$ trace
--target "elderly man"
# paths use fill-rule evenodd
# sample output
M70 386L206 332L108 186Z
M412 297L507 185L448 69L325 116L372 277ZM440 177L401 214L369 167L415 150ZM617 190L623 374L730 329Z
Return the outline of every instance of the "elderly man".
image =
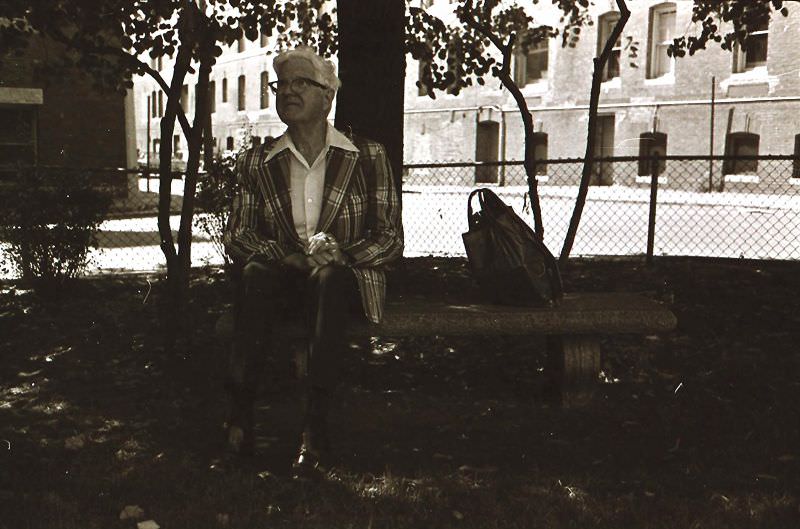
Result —
M228 447L237 454L253 452L254 400L270 348L270 333L286 304L304 307L308 328L307 364L304 426L298 458L293 465L297 473L321 468L328 450L326 419L331 394L338 381L337 369L345 349L345 333L352 300L370 322L381 321L387 285L382 267L402 254L403 240L399 202L383 145L355 136L349 137L334 129L327 120L339 81L332 63L321 58L309 48L302 47L279 54L273 64L278 78L269 85L276 97L277 114L287 126L285 134L243 152L237 160L238 191L224 238L227 251L243 264L242 294L237 305L234 342L230 365L231 414L227 423Z

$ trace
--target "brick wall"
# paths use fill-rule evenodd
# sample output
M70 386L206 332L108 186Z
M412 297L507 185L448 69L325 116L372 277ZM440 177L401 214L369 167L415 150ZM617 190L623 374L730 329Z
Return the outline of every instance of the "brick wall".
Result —
M126 167L126 156L124 110L124 97L118 94L97 92L92 86L92 80L88 75L73 69L62 72L48 71L46 59L62 52L51 42L35 37L20 57L9 55L0 62L0 87L17 88L41 88L43 93L43 103L38 106L38 159L40 164L76 167Z

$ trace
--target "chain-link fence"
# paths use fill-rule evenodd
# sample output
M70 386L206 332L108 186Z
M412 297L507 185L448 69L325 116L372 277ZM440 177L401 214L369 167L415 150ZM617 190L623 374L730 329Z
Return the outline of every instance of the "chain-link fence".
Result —
M776 259L800 259L800 160L789 156L722 158L668 156L655 159L623 158L602 158L593 163L591 183L571 255L612 256L645 254L651 246L653 255L682 255ZM461 234L467 230L467 196L478 186L489 186L533 226L525 170L521 162L491 163L459 163L418 163L406 165L403 177L403 218L407 256L432 255L464 255ZM164 268L157 223L160 183L155 174L121 170L69 170L61 168L39 168L39 172L52 179L68 174L82 176L82 186L101 188L112 198L103 212L95 247L90 249L90 271L149 270ZM573 211L583 167L582 159L539 161L535 167L544 227L544 240L553 253L560 254ZM192 261L197 266L222 263L218 215L200 201L193 228ZM48 209L47 204L32 205L19 200L19 177L4 176L0 181L3 209L26 211L36 208ZM171 185L171 227L174 235L179 226L184 182L177 173ZM0 262L8 262L11 250L9 238L0 241ZM6 264L4 276L20 273Z
M797 158L784 156L722 158L669 156L655 159L625 158L602 158L593 163L591 182L571 255L611 256L645 254L648 249L648 233L652 233L652 246L654 255L682 255L784 259L800 259L800 165ZM461 235L467 228L467 196L477 186L488 185L533 226L533 219L527 199L526 172L521 162L507 163L452 163L407 165L404 177L404 225L406 236L406 255L464 255ZM575 205L583 167L581 159L540 161L535 165L543 220L545 244L556 254L560 254ZM658 186L652 186L654 172L657 177Z

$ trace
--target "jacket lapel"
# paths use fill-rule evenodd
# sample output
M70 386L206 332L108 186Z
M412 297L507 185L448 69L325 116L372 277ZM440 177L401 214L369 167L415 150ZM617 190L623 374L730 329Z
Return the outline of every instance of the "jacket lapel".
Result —
M327 158L322 208L316 232L327 232L343 204L359 154L358 152L350 151L336 147L330 147Z
M274 212L274 217L278 226L289 238L297 243L302 244L294 226L291 204L291 198L289 189L290 167L290 158L291 154L288 150L284 150L265 163L261 165L261 176L258 180L258 184L266 205ZM265 148L265 157L267 152Z

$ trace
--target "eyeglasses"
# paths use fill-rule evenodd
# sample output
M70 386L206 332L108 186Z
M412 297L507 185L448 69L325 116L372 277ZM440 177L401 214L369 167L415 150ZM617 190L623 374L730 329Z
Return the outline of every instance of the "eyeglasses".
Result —
M288 88L296 92L303 92L311 86L314 86L323 89L328 89L328 86L325 85L305 77L298 77L291 80L279 80L268 83L269 88L273 94L277 94L280 91Z

